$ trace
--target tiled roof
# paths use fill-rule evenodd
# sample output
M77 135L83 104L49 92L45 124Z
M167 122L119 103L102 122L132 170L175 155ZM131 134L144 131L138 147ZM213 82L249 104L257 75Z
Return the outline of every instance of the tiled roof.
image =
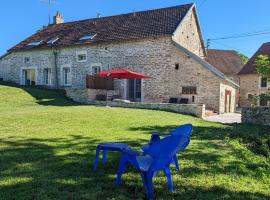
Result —
M239 75L250 74L255 74L257 73L256 70L255 62L258 56L261 55L268 55L266 56L270 57L270 42L266 43L264 43L251 58L248 62L242 69L239 73Z
M221 50L209 49L208 51L207 49L207 54L206 61L226 75L237 75L238 73L242 68L244 64L238 52L231 50Z
M49 47L54 46L54 47L89 43L104 42L127 40L151 37L169 36L173 34L179 24L193 5L192 3L184 5L160 9L139 12L107 17L97 18L59 24L51 25L41 30L35 34L13 47L9 51ZM92 40L84 41L83 42L79 40L83 35L96 35ZM54 44L48 44L45 42L55 38L59 38ZM29 46L29 42L38 42L42 41L38 46Z

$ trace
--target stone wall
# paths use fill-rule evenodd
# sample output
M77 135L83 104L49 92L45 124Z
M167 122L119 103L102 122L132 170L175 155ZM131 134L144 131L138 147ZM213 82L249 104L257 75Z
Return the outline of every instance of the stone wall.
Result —
M148 109L161 110L179 113L186 114L194 115L201 118L204 117L205 113L205 105L203 104L180 104L160 103L156 103L134 102L127 103L123 102L116 102L108 101L107 104L108 105L112 107L120 107L131 108ZM99 105L103 105L103 106L107 105L105 101L100 101L92 100L95 98L88 98L95 95L100 92L105 92L103 91L96 90L90 89L76 89L68 88L70 89L66 89L66 95L73 100L84 104ZM113 95L115 91L109 91L109 92L108 96Z
M202 58L205 58L203 46L200 36L200 30L198 22L196 18L196 14L195 13L196 11L194 7L190 12L188 12L186 17L183 20L175 32L173 38L173 40L189 50Z
M190 103L201 104L206 104L206 109L212 110L218 113L224 113L224 105L223 93L225 93L224 88L230 88L232 91L232 98L231 105L232 109L231 112L234 112L235 104L235 90L237 87L231 83L215 75L207 69L194 59L185 53L179 50L175 47L172 52L171 66L174 66L177 62L179 65L179 69L172 68L170 76L171 77L169 95L170 96L185 98L188 98ZM189 95L182 94L182 86L193 86L197 88L197 93ZM192 102L192 97L194 97L194 102Z
M244 123L248 123L257 124L266 125L270 126L270 107L245 107L243 108L242 109L242 122Z
M250 102L248 99L248 94L257 95L258 95L262 93L269 92L270 90L270 86L267 88L261 88L260 85L260 76L257 74L249 74L247 75L240 75L240 106L243 107L250 106Z

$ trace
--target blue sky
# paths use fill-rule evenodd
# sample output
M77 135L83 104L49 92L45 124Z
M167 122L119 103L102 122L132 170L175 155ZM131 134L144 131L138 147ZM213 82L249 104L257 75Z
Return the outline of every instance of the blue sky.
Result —
M204 37L205 40L209 38L216 38L250 32L265 30L270 31L270 14L269 10L270 4L269 0L180 0L57 0L57 3L53 4L52 9L52 15L58 10L64 15L65 21L71 21L95 17L99 13L106 16L130 12L134 10L138 11L166 7L192 2L196 3ZM2 0L0 8L0 19L1 24L0 35L0 55L4 54L7 49L34 33L44 25L48 24L48 7L44 0ZM270 34L246 38L212 41L210 48L225 49L233 49L250 56L255 52L262 43L270 41Z

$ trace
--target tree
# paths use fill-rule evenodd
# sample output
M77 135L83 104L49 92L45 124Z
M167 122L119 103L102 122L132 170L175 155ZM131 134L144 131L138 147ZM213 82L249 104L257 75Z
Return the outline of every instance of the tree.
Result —
M256 67L256 71L262 76L265 77L269 77L270 75L270 61L268 56L266 55L259 55L255 62Z
M249 60L249 58L245 55L239 52L238 53L242 60L243 64L246 64Z
M270 85L270 60L268 56L266 55L259 55L255 61L256 71L263 77L268 79ZM260 101L260 105L266 106L268 101L270 101L270 93L268 92L264 93L263 93L258 96L254 97L256 100L256 97L258 102L258 100Z

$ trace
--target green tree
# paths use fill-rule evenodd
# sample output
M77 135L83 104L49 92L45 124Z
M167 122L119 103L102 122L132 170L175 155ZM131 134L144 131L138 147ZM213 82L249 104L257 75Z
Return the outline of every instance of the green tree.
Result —
M262 77L267 78L268 78L269 83L267 84L270 84L270 60L268 56L266 55L259 55L256 60L255 62L256 70ZM259 99L260 103L260 105L266 106L268 101L270 101L270 94L268 91L267 93L263 93L258 96L257 98Z
M256 67L256 71L262 76L265 77L269 77L270 75L270 61L268 56L266 55L259 55L255 62Z
M249 58L245 55L239 52L238 53L241 58L243 62L243 64L246 64L249 60Z

